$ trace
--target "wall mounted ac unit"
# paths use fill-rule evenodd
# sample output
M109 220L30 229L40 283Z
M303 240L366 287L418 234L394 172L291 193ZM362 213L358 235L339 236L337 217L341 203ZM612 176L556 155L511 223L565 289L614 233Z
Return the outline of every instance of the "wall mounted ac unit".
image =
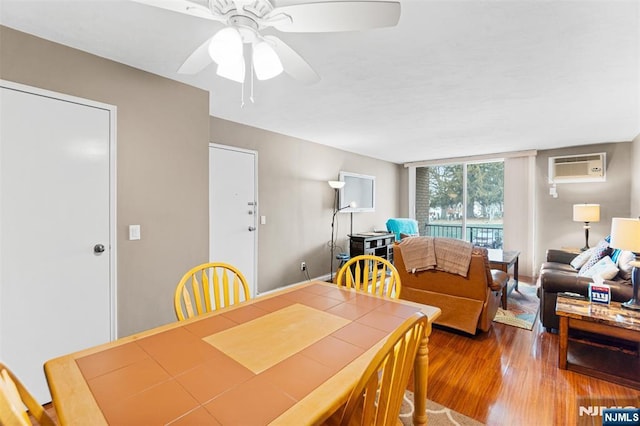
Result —
M565 156L549 157L549 183L573 183L596 182L602 182L606 181L606 152L599 153Z

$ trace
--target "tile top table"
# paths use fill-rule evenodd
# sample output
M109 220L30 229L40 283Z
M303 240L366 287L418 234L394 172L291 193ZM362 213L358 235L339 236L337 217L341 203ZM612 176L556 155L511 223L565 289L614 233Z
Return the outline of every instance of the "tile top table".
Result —
M441 313L438 308L405 301L380 298L320 282L311 282L289 288L192 319L163 326L109 343L48 361L45 365L45 371L58 416L62 424L172 424L251 425L270 424L309 424L321 422L342 406L371 359L392 331L417 310L424 312L431 323ZM427 358L425 354L430 325L423 340L424 350L415 363L416 401L426 401ZM417 425L426 423L426 414L421 416L417 406L415 419Z

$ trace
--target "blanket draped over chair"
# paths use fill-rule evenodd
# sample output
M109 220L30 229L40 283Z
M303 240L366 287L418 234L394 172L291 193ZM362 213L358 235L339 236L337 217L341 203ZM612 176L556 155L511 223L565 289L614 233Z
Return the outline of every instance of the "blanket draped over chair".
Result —
M473 334L479 330L488 331L499 306L501 293L506 284L508 276L505 272L491 269L486 248L474 247L468 242L440 237L406 237L393 245L393 259L402 283L400 298L420 303L439 307L443 313L434 323Z
M433 269L456 274L466 277L469 269L473 247L471 243L457 239L447 238L436 238L427 236L419 237L405 238L398 244L403 256L406 270L412 273Z

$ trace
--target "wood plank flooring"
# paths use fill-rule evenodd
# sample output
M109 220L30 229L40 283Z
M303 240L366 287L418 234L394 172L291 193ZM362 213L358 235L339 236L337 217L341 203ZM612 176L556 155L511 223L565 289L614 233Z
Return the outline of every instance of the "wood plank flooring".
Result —
M558 335L546 332L537 319L532 331L518 328L494 322L489 332L471 336L459 334L435 328L429 342L429 367L428 398L488 425L563 425L592 424L586 416L579 416L579 405L590 406L592 401L615 404L640 406L640 391L558 368ZM526 278L521 282L532 282Z
M579 406L601 398L607 403L640 406L640 391L557 368L558 344L558 335L546 332L537 321L532 332L495 322L489 332L471 336L435 328L429 341L429 367L428 398L488 425L513 425L526 426L594 424L591 419L579 415ZM531 279L521 276L522 282L530 283ZM55 415L54 409L48 404L48 411Z

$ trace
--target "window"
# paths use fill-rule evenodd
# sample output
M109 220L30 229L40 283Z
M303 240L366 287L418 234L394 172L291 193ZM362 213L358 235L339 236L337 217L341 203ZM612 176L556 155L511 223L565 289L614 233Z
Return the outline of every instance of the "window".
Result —
M440 165L432 165L424 167L416 167L415 180L415 216L419 223L421 235L440 236L463 239L471 242L475 245L490 248L503 248L504 166L504 161L493 161Z

